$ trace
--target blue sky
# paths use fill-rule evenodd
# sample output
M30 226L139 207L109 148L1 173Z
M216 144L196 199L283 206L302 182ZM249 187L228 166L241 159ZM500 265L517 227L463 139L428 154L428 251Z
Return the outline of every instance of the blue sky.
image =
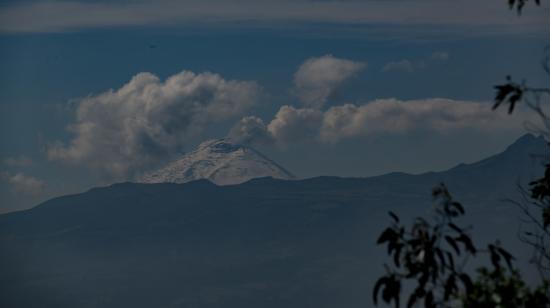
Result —
M522 121L530 115L520 112L512 117L489 112L493 85L502 81L508 73L540 86L549 82L539 65L550 36L548 7L527 6L521 17L507 9L505 1L487 1L472 10L472 1L304 1L185 1L135 2L121 1L37 2L33 1L5 2L0 3L0 159L2 212L29 207L49 197L125 180L146 168L173 158L207 139L224 137L246 117L252 117L267 141L252 137L255 146L299 176L306 177L319 175L368 176L394 171L418 172L448 168L461 162L471 162L502 150L524 132ZM178 93L175 98L166 98L166 106L178 107L176 121L169 115L175 110L161 111L152 118L132 111L131 116L148 122L147 126L122 126L130 131L111 140L129 152L124 155L97 143L98 138L110 139L129 115L117 107L148 103L142 96L125 97L117 91L139 73L148 72L158 77L160 85L171 76L183 78L182 71L193 72L192 81L209 89L191 95L207 108L186 114L190 95ZM210 110L220 104L232 104L232 109L220 114ZM117 174L97 170L111 164L121 168ZM335 124L334 119L346 112L346 119L354 123ZM83 133L84 123L94 123L96 131ZM151 122L163 130L161 135L151 134ZM416 116L409 106L421 106L426 110ZM482 116L474 116L471 111L487 107ZM286 116L298 117L297 123L292 124ZM71 148L76 139L86 144ZM136 141L146 135L148 144ZM189 116L189 123L176 122ZM104 96L112 88L114 95ZM155 86L156 80L146 79Z

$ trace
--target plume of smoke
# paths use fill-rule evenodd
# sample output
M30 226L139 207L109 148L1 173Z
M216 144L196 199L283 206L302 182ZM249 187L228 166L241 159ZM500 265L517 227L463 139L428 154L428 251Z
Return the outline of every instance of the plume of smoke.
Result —
M57 142L51 145L48 150L49 159L85 166L114 177L124 179L166 159L173 153L182 151L188 143L189 139L200 135L211 121L221 121L238 117L255 104L261 90L255 82L227 80L216 74L210 73L197 74L189 71L184 71L168 78L163 82L155 75L148 73L139 73L119 89L111 90L83 99L77 107L76 118L69 128L75 137L67 144Z

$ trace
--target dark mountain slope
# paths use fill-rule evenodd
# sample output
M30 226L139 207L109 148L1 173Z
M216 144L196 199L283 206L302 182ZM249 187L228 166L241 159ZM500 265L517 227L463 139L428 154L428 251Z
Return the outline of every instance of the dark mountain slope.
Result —
M444 180L467 208L469 221L475 226L476 238L482 241L498 238L513 249L520 260L529 253L514 240L517 229L516 209L497 200L503 196L513 196L514 182L534 164L529 155L546 153L545 141L527 135L504 152L477 163L458 166L447 171L414 175L397 173L371 178L353 178L323 177L294 181L259 178L239 185L217 186L205 180L179 184L145 184L125 183L94 189L84 193L52 199L30 210L0 216L0 307L367 307L371 305L370 293L373 281L382 270L383 251L374 245L377 236L387 221L387 209L395 210L405 219L429 213L431 206L430 188Z

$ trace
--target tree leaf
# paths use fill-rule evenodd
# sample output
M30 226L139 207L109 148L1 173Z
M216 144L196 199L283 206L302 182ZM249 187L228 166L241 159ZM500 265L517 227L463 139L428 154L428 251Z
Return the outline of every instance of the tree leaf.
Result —
M394 264L398 267L400 267L400 254L403 247L403 245L402 244L398 244L395 250L394 257Z
M381 244L387 241L393 241L396 237L397 234L396 233L392 228L386 228L380 236L377 241L377 244Z
M444 300L447 301L454 292L456 290L456 286L455 279L456 279L454 274L453 274L449 276L445 284L444 289Z
M455 268L453 255L449 252L447 250L446 254L447 258L449 262L448 262L452 270L454 270L454 268Z
M397 308L399 307L399 296L400 290L401 284L400 286L400 281L395 278L396 277L390 276L392 277L389 277L384 289L382 293L382 297L386 303L390 303L392 299L395 301L396 307Z
M512 261L514 258L510 253L502 248L498 247L497 248L497 249L500 254L500 255L504 257L505 261L506 262L509 269L512 270L513 266L512 265Z
M436 248L435 251L435 253L437 256L441 265L440 268L441 273L444 273L445 271L446 262L444 257L443 253L440 248Z
M434 298L433 293L432 291L428 291L426 295L425 302L424 300L425 306L427 308L432 308L436 307L434 302Z
M393 218L396 223L400 223L398 222L400 221L398 216L394 213L391 211L388 212L391 217Z
M452 202L453 207L454 207L458 210L461 215L465 214L465 211L461 203L457 202Z
M459 273L459 278L460 278L466 290L467 294L469 294L473 289L473 284L470 278L467 274L461 273L460 275Z
M463 233L455 240L462 242L464 245L467 251L471 253L471 254L475 254L477 251L477 250L473 244L473 243L470 237Z
M544 229L547 229L550 224L550 207L547 207L543 209L543 225Z
M390 279L388 277L384 276L377 280L373 290L373 301L376 306L377 304L378 294L380 289L382 286L387 284Z
M445 239L449 245L453 248L458 255L460 255L460 251L458 246L453 238L447 235L446 237L445 235Z
M463 232L464 231L453 223L450 223L448 224L449 226L450 227L457 232L462 234Z
M413 306L415 303L417 299L417 297L416 292L415 292L411 294L409 298L407 303L407 307L409 308L413 307Z
M501 258L497 252L496 247L496 246L495 246L491 244L488 245L490 256L491 262L496 271L500 270L500 260Z

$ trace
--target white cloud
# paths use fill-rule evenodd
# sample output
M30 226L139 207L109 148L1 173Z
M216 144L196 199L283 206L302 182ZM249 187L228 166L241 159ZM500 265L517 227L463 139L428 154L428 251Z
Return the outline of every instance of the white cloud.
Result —
M321 22L347 24L424 26L438 26L434 29L442 31L448 26L474 27L476 31L467 31L467 33L515 31L521 33L537 31L547 31L548 10L543 7L525 9L521 18L515 18L514 12L510 12L503 1L481 1L472 0L458 1L430 0L408 1L340 1L288 0L241 0L237 1L209 0L112 1L95 3L87 1L41 1L10 5L4 5L0 10L0 32L54 32L114 26L153 26L192 23L210 23L226 25L231 22L245 22L249 25L262 23L271 25L308 22L317 23Z
M27 167L33 164L33 160L25 156L21 155L22 156L14 157L9 157L5 159L4 160L4 164L11 167Z
M447 99L435 98L433 99L403 101L395 99L386 99L376 100L363 105L348 104L331 108L325 112L324 119L319 138L327 142L336 142L344 138L365 137L389 134L409 134L417 132L441 134L449 134L461 130L473 130L485 133L521 129L521 121L525 119L521 114L512 119L500 112L491 111L490 104L479 102L458 101Z
M45 182L37 178L20 173L12 174L8 172L1 172L0 177L3 181L10 185L16 192L21 193L32 195L37 195L44 191L45 187L46 187Z
M396 71L412 72L416 70L418 68L422 68L424 67L423 63L421 64L414 64L412 61L405 59L398 61L392 61L387 63L382 69L383 72Z
M383 72L396 71L401 71L410 73L420 69L424 69L429 65L434 64L434 62L444 62L448 60L450 56L448 52L442 51L434 51L429 58L413 61L407 59L403 59L398 61L391 61L384 65L381 71Z
M322 143L335 143L345 139L358 138L366 138L391 135L412 135L418 133L447 135L462 131L474 131L486 134L523 130L523 124L527 117L523 111L518 110L513 118L501 112L491 110L491 104L482 102L460 101L438 98L404 101L394 99L379 99L362 105L348 104L332 107L323 112L315 109L283 106L269 124L263 126L264 130L259 135L269 134L274 142L281 144L285 144L307 140L315 140ZM247 139L254 141L250 134Z
M210 73L195 74L189 71L184 71L168 78L163 82L155 75L148 73L138 73L126 84L117 90L110 90L100 94L83 99L78 105L75 122L68 127L75 137L68 144L56 143L49 147L48 154L50 159L81 165L119 178L125 179L142 170L160 163L172 155L185 149L190 138L199 136L209 124L240 116L249 108L254 105L260 93L260 89L255 82L227 80L216 74Z
M274 140L283 144L313 138L318 134L319 125L322 123L323 117L323 112L316 109L306 108L295 108L291 106L282 106L273 119L267 127L269 134L273 136Z
M449 53L444 51L436 51L432 53L431 57L433 60L442 61L447 61L449 58Z
M323 106L326 102L338 89L344 82L355 75L361 70L365 68L367 64L349 60L337 58L331 55L311 58L305 61L298 69L294 76L294 91L297 97L308 107L319 108Z

